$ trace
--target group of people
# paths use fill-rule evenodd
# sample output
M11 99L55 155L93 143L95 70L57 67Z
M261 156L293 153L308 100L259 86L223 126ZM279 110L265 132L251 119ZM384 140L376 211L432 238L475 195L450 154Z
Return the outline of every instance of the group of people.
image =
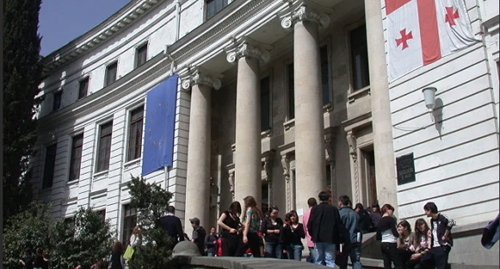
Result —
M19 264L21 265L23 269L48 269L49 267L48 255L44 252L42 248L38 248L37 247L35 255L31 249L26 249L25 254L23 258L19 260Z

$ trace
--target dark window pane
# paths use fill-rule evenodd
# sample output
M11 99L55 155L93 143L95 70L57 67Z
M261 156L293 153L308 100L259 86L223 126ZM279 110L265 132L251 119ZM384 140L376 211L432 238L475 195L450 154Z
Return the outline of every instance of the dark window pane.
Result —
M71 161L70 166L69 181L79 179L80 175L81 161L82 152L83 140L83 134L81 134L74 137L73 138L72 144Z
M133 160L141 157L141 153L142 140L143 124L143 112L144 108L142 106L130 112L129 140L128 143L128 150L127 161Z
M43 177L42 186L43 189L52 187L54 175L56 155L57 143L46 148L44 171Z
M112 125L112 120L111 122L101 125L100 130L99 147L98 151L97 164L97 172L108 170L109 166L110 152L111 147Z
M128 245L130 243L129 240L131 234L133 230L136 225L137 220L136 213L136 209L134 208L130 208L132 207L128 204L129 205L124 205L124 215L123 224L122 241L124 245Z
M117 69L117 62L114 63L109 65L108 65L106 69L105 80L105 86L107 86L111 84L116 81Z
M327 46L324 46L320 48L321 68L322 90L322 104L325 105L329 104L331 102L330 97L329 73L328 49Z
M351 48L352 72L353 82L352 80L354 90L358 90L365 87L369 85L369 77L368 56L366 34L366 29L365 25L362 26L351 31L350 36Z
M144 44L137 49L136 54L136 67L138 67L145 63L147 60L147 44Z
M271 112L271 107L270 84L270 80L269 76L261 80L260 84L261 96L261 131L265 131L270 129L271 127Z
M61 106L62 98L63 91L61 90L59 91L58 91L53 94L54 98L53 103L53 111L55 111L59 110Z
M215 15L217 13L223 9L228 5L228 0L206 0L206 18L209 19Z
M295 110L294 103L295 105L294 98L294 67L293 63L287 65L288 88L288 120L292 120L295 116Z
M88 77L80 81L79 88L79 90L78 99L82 98L86 96L87 96L88 92L89 83L89 79Z

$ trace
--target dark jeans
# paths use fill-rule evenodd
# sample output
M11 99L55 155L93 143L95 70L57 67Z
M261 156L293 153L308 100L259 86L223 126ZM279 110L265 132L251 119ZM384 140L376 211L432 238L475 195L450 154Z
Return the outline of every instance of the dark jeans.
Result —
M288 259L300 261L302 256L302 254L303 246L299 245L288 245L287 244L286 249L288 255Z
M265 257L281 259L282 255L282 247L280 243L278 242L266 242L265 247Z
M309 251L309 255L306 259L306 262L313 263L315 263L315 259L313 253L314 255L314 247L308 247Z
M260 238L257 234L257 233L252 232L248 232L248 233L247 237L248 241L245 245L242 240L242 236L239 243L238 248L235 255L237 257L242 257L248 248L250 248L252 253L253 257L261 257L260 248Z
M239 243L241 240L241 235L236 234L232 234L226 231L222 231L222 246L223 256L235 256L235 254L238 248Z
M403 264L397 248L397 244L395 243L381 243L381 250L383 258L384 264L384 269L390 269L392 268L391 263L394 263L395 269L401 269L403 268Z
M361 256L361 247L362 247L361 243L357 242L355 243L348 243L344 244L344 246L342 258L343 259L342 263L343 265L338 267L342 269L346 269L348 268L347 263L348 265L348 257L350 257L353 269L362 269L362 265L360 260Z
M433 247L430 251L429 256L431 256L432 257L434 262L437 269L446 269L446 267L448 263L449 251L450 253L451 247L449 246L441 246L439 247Z

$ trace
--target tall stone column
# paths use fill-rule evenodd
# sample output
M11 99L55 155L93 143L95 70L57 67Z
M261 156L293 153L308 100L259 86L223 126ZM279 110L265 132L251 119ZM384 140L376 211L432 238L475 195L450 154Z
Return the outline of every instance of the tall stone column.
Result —
M191 97L189 129L188 157L187 166L185 224L189 228L189 219L195 217L199 218L202 226L209 227L209 212L210 182L211 125L211 92L213 88L218 89L221 85L220 80L210 75L201 73L197 68L190 73L192 74L182 82L183 89L191 89Z
M377 196L380 204L390 203L397 211L397 181L396 177L391 118L389 92L388 80L384 44L385 44L383 31L381 1L377 0L373 1L365 1L365 14L366 20L370 83L373 130L373 139L375 160L376 168L375 167L377 190Z
M254 197L259 205L261 201L261 142L260 103L260 60L269 60L269 53L248 38L244 38L236 41L236 46L228 51L227 58L229 62L237 62L236 114L236 135L235 168L235 200L242 202L243 198L249 195Z
M325 181L326 177L324 130L322 102L320 55L318 39L319 26L326 26L329 22L329 17L302 4L295 10L290 17L285 17L282 21L282 26L286 28L294 24L294 58L295 112L295 148L296 170L296 203L299 213L308 209L307 202L308 198L313 197L317 198L320 191L324 191L326 187Z

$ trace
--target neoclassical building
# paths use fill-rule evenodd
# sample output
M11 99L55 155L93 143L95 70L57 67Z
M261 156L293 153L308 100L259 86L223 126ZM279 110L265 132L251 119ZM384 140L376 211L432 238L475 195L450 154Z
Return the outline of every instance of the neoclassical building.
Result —
M135 223L135 210L129 206L130 199L126 184L134 176L142 176L149 182L156 182L174 194L172 203L185 224L192 217L200 218L204 227L215 226L219 215L234 200L242 201L247 194L256 197L262 207L277 205L283 213L295 208L301 216L308 208L306 201L323 190L330 191L334 202L342 194L348 194L354 202L368 206L377 201L394 205L399 219L413 220L423 216L423 205L428 201L436 201L441 211L457 221L456 246L450 260L456 263L498 265L498 258L490 252L465 247L470 240L479 240L481 227L497 216L499 209L499 96L498 3L490 0L464 0L476 43L391 81L387 72L388 60L387 13L385 1L316 0L133 0L101 24L44 58L45 78L41 84L44 100L39 109L39 138L33 162L36 197L52 203L54 218L71 217L79 206L91 206L111 221L121 239L126 240ZM422 90L429 87L437 88L434 110L427 111ZM154 116L162 108L166 108L164 117ZM160 161L152 152L163 154Z

